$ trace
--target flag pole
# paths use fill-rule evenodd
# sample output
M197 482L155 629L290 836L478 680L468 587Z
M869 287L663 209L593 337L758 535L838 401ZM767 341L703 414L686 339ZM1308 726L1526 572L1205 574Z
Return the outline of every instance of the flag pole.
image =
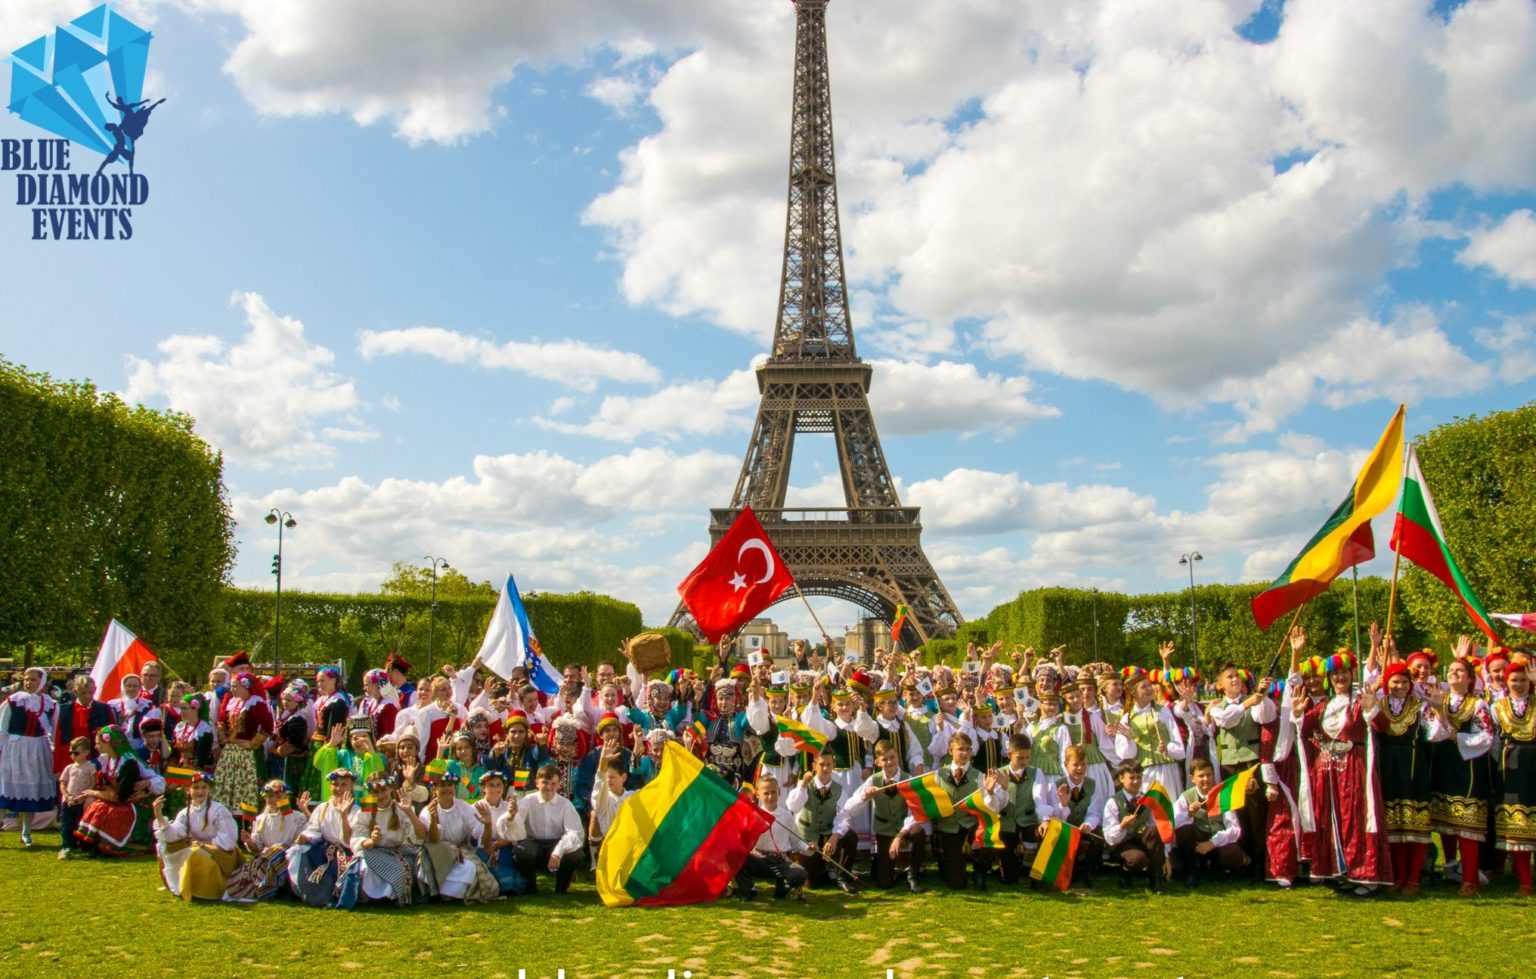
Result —
M1394 550L1394 558L1385 631L1383 635L1384 642L1392 639L1392 629L1395 607L1395 599L1399 577L1399 570L1401 558L1401 551ZM1383 669L1386 664L1382 663Z
M831 638L817 616L801 588L796 580L794 586L796 593L801 599L811 616L822 636L827 643L829 656L831 652Z
M1302 613L1307 602L1303 601L1297 608L1287 629L1283 632L1279 648L1263 674L1258 679L1265 675L1273 675L1272 670L1279 661Z

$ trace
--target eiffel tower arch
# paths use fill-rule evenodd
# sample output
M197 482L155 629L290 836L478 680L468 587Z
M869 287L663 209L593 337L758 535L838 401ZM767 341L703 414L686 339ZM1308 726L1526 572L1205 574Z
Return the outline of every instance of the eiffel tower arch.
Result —
M710 535L716 545L744 506L752 507L805 594L843 599L889 622L901 603L911 610L902 643L910 649L930 638L950 636L964 620L921 547L919 509L900 505L868 402L873 367L858 358L849 317L838 204L825 22L826 0L795 0L797 20L786 227L779 305L770 358L756 369L762 399L730 508L711 510ZM833 435L846 505L835 508L785 508L795 436L800 433ZM697 631L686 607L680 604L670 620L673 626Z

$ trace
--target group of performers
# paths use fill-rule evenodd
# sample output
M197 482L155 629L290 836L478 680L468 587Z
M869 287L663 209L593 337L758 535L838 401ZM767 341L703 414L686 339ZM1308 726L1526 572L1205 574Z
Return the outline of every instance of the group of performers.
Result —
M1436 839L1446 875L1467 896L1512 865L1519 896L1529 896L1536 835L1536 721L1531 712L1531 666L1525 655L1494 647L1481 659L1463 637L1442 674L1432 651L1402 655L1373 627L1370 655L1308 656L1305 634L1292 632L1290 668L1282 681L1224 664L1211 675L1171 665L1172 644L1162 647L1163 669L1066 664L1060 647L1047 656L971 648L959 670L878 649L870 662L831 663L803 642L779 665L761 651L736 664L727 646L709 677L682 670L648 678L628 668L567 666L559 691L542 692L518 672L504 681L473 662L415 685L400 656L365 674L354 698L331 667L309 680L257 677L242 654L223 661L202 690L161 682L159 666L124 681L121 698L96 702L90 677L77 677L68 696L51 695L44 671L29 668L0 708L0 808L14 813L24 847L53 818L62 830L60 857L155 855L168 891L185 899L258 900L286 895L314 906L352 907L361 902L481 901L535 893L541 873L561 892L591 867L622 801L657 775L666 741L677 740L775 817L742 868L735 893L749 899L768 881L777 897L800 896L804 887L906 886L917 892L930 865L948 889L1025 883L1052 820L1079 829L1073 889L1088 891L1105 871L1161 891L1175 876L1188 887L1210 879L1330 883L1342 892L1417 894ZM978 795L1001 823L1000 837L982 841L967 809L921 820L898 786L930 771L953 804ZM1173 802L1172 835L1141 802L1154 785Z

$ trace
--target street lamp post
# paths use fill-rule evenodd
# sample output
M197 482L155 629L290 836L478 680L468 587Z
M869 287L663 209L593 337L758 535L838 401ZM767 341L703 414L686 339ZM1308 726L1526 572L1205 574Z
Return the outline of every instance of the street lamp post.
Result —
M424 557L428 561L431 575L431 601L429 607L429 645L427 667L427 675L431 675L433 667L434 639L436 602L436 591L439 570L445 571L449 570L449 564L445 559L428 555Z
M281 671L280 632L282 567L283 532L285 528L290 529L296 527L296 521L291 513L274 507L263 518L268 525L278 525L278 550L273 559L272 570L276 581L274 619L274 661L273 676L279 675Z
M1191 646L1193 662L1198 663L1198 642L1196 594L1194 588L1194 564L1204 559L1197 550L1181 555L1179 565L1188 567L1191 610Z
M1090 589L1092 598L1092 609L1093 641L1094 658L1097 662L1099 658L1099 620L1097 608L1097 598L1099 593L1099 589L1095 587Z

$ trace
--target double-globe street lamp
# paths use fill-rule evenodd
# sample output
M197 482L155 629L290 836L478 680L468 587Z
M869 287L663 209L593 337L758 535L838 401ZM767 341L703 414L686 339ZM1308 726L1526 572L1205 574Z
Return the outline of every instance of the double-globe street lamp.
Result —
M272 571L276 580L274 626L274 676L281 674L280 631L282 565L283 532L285 528L290 529L296 527L296 521L291 513L274 507L263 518L268 525L278 525L278 552L273 558Z
M443 558L428 555L424 557L429 563L431 579L431 599L429 607L429 645L427 663L427 675L432 675L433 665L435 619L435 612L437 607L436 592L439 571L446 571L450 569L449 563Z
M1204 559L1198 551L1192 551L1180 556L1179 565L1188 567L1191 610L1191 648L1192 662L1198 663L1197 613L1196 598L1194 587L1194 564Z

